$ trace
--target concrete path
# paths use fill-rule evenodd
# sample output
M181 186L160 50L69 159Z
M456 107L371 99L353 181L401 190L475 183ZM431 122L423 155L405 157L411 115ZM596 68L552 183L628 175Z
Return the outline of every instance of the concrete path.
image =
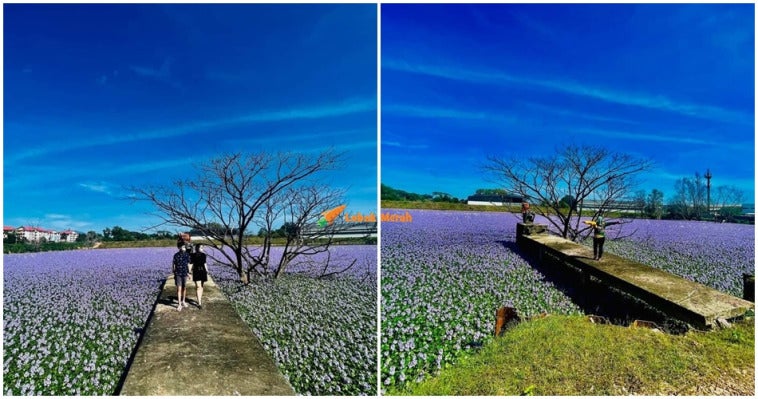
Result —
M753 303L716 290L701 284L690 281L662 270L623 258L606 252L600 262L592 260L592 248L550 234L531 234L518 237L519 245L541 258L548 253L554 258L599 279L608 285L612 286L641 299L670 315L702 328L714 326L718 318L728 319L740 316L755 308Z
M173 276L169 276L159 298L153 315L126 376L120 395L147 396L159 395L192 396L223 396L295 395L294 390L277 368L273 360L265 351L261 344L210 277L205 286L202 309L197 308L194 283L188 283L187 295L189 307L177 312L176 291Z

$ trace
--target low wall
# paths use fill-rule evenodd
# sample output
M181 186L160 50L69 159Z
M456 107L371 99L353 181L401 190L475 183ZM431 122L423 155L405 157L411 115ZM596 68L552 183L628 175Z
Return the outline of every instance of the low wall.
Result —
M585 281L591 276L598 280L604 285L612 287L644 301L667 315L701 328L711 328L719 318L728 319L741 316L749 309L754 309L754 304L744 300L646 265L606 253L601 261L593 261L592 248L555 236L547 234L547 226L518 223L517 228L517 245L543 265L575 269Z

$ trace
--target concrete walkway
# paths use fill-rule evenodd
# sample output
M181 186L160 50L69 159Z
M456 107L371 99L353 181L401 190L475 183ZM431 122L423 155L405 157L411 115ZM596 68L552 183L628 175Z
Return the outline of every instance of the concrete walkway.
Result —
M555 236L544 233L539 234L521 234L516 238L520 246L538 257L541 261L549 256L554 262L569 265L599 279L605 284L616 288L645 301L651 305L672 316L701 328L709 328L714 326L719 318L729 319L743 315L750 309L756 308L753 303L716 290L705 285L690 281L665 271L611 254L605 253L601 262L592 260L592 248ZM528 227L520 226L518 231L526 232Z
M176 291L172 275L167 280L123 384L120 395L144 396L162 395L189 396L224 396L295 395L294 390L277 368L274 362L254 335L210 277L205 286L202 309L197 308L194 283L189 282L187 292L189 307L177 312Z

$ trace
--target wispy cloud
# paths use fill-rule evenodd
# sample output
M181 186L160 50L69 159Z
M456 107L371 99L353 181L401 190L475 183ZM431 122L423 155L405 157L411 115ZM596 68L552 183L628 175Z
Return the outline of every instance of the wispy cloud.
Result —
M6 164L21 161L31 158L45 156L52 153L59 153L72 150L125 143L170 138L201 132L206 132L218 128L264 122L291 120L331 118L358 113L376 111L376 99L356 99L334 104L314 107L294 108L283 110L273 110L256 112L227 118L191 122L183 125L142 131L126 132L120 134L95 136L91 139L76 141L71 139L61 142L49 142L26 151L22 151L6 157Z
M41 227L50 228L59 231L70 229L77 231L82 231L91 226L91 223L84 221L80 221L69 215L57 214L46 214L42 222Z
M716 106L697 104L672 100L664 95L626 92L592 86L567 80L545 79L514 75L505 73L452 67L409 63L409 62L384 58L382 62L382 68L437 77L442 78L479 84L514 85L530 86L604 101L617 104L636 106L644 108L675 113L692 117L746 125L752 125L755 121L753 115Z
M604 137L611 139L622 139L638 141L657 142L665 142L690 145L715 146L738 149L745 149L746 143L738 143L721 140L696 138L693 134L682 133L672 134L655 134L613 130L585 128L579 128L577 129L571 129L570 132L575 134L582 135L586 134Z
M166 58L159 68L131 65L129 68L135 73L140 76L156 80L168 84L177 89L183 89L183 85L173 77L170 69L172 60L170 58Z
M111 188L108 184L101 182L95 183L87 182L85 183L79 183L79 186L93 192L102 193L110 195L112 194Z
M154 78L159 79L166 79L170 77L170 68L171 60L166 58L160 67L156 69L155 68L140 66L130 66L130 69L136 73L141 76Z
M432 118L437 119L442 118L459 119L482 120L503 120L514 121L515 118L502 115L479 111L473 111L439 107L422 106L406 104L390 104L382 107L382 112L399 114L403 116L407 116L421 118Z
M428 144L408 144L395 141L388 141L382 140L382 146L385 146L406 149L413 149L417 150L426 149L429 147Z
M109 176L132 175L140 173L154 172L181 167L187 167L206 159L201 157L183 157L178 159L130 164L124 165L104 171L99 175L104 176Z
M301 153L316 153L325 151L331 149L341 152L343 151L348 153L358 151L368 151L366 156L374 156L376 153L377 144L376 140L371 140L367 141L347 142L334 145L328 145L318 146L297 151Z
M604 122L618 122L626 124L640 124L639 121L604 116L575 111L570 109L550 106L525 101L521 103L525 105L529 108L541 111L548 112L558 115Z
M340 130L320 130L311 128L309 132L289 132L286 134L280 134L264 135L240 139L237 138L224 141L234 147L246 147L266 145L274 145L279 144L284 145L289 143L322 142L328 142L332 141L336 143L340 140L345 141L353 141L355 137L365 137L369 135L376 138L376 128L371 128Z

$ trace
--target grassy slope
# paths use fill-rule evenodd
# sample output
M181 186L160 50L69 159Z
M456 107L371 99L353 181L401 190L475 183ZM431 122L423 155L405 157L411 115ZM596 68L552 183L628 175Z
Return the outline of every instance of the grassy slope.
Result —
M735 324L732 329L707 332L691 332L681 336L669 335L646 329L594 324L581 316L551 316L518 325L476 353L462 359L458 364L442 371L440 375L392 394L429 395L631 395L753 395L755 390L754 333L754 318Z

